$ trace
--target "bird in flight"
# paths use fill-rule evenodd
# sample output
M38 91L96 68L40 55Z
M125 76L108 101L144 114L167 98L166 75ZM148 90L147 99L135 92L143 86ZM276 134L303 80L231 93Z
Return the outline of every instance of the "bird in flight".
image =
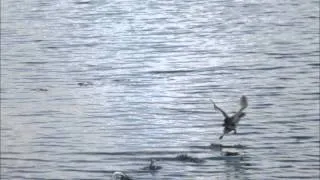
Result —
M223 133L219 138L220 139L222 139L224 135L230 133L228 132L234 131L234 135L235 134L237 133L236 128L241 118L245 116L245 113L242 111L248 107L248 104L247 97L243 95L240 99L240 109L233 115L231 117L226 114L228 113L225 112L220 108L216 105L212 99L210 99L214 106L214 109L220 111L224 117L224 125L223 123L224 128Z

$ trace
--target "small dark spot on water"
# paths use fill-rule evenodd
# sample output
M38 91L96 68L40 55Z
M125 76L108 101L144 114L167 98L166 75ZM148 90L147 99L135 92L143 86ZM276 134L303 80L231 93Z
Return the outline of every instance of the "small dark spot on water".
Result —
M116 82L131 82L131 80L129 79L114 79L111 81Z
M70 169L64 168L66 169L61 169L61 171L65 171L76 172L91 173L102 173L106 174L108 173L112 173L112 171L104 170L90 170L80 169L76 169L68 168Z
M218 149L220 150L224 148L233 148L240 149L244 149L249 148L243 145L237 144L239 145L225 145L212 143L212 144L209 145L208 148L214 150L214 149Z
M80 85L78 86L84 87L89 86L94 84L91 82L80 82L76 84Z
M278 53L268 52L270 53L265 53L265 55L271 56L276 59L291 58L297 58L297 55L286 53ZM281 68L286 68L284 67L283 67Z
M273 106L273 104L271 103L261 103L263 104L258 104L254 107L252 108L255 109L262 109L267 108Z
M267 86L263 87L254 87L254 89L284 89L287 87L283 86Z
M291 136L291 138L293 138L297 140L306 140L314 138L311 136Z
M82 44L76 46L83 47L81 46L88 47L93 47L99 45L99 43L85 43L83 44Z
M49 46L45 48L49 49L58 49L60 47L54 46Z
M36 88L31 90L41 92L47 92L49 90L45 88Z
M78 1L74 2L74 4L90 4L92 2L90 1Z
M279 166L279 168L291 168L295 166L290 165L281 165L283 166Z
M220 144L215 144L213 143L209 145L209 148L212 149L221 149L222 147L222 145Z
M264 71L273 70L284 69L288 67L280 66L276 66L272 67L268 67L256 68L252 70L260 70Z
M142 170L148 171L152 173L153 173L161 169L162 169L162 167L155 164L158 163L154 161L152 165L151 162L152 164L151 160L148 165L142 168Z
M29 61L31 62L25 62L23 63L33 65L42 64L47 64L48 62L32 61L34 62Z
M193 70L164 70L162 71L149 71L149 73L154 74L169 74L182 73L186 73L193 72Z
M308 16L305 18L314 19L318 19L320 17L316 16Z
M228 151L224 152L224 155L227 156L237 156L240 154L237 152L233 152Z
M204 160L199 158L193 157L186 154L179 154L181 155L177 155L175 159L179 161L187 162L200 163L204 162Z
M41 42L45 40L37 39L39 40L32 40L35 42Z
M310 63L307 65L314 67L319 67L320 65L320 63Z
M249 147L242 145L239 144L235 145L221 145L222 148L232 148L245 149Z
M287 77L280 77L277 79L282 80L295 80L297 78Z

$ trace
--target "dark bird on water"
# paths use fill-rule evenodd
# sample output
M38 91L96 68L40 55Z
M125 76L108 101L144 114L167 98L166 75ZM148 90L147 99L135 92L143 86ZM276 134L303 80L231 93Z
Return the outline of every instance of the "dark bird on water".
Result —
M155 171L162 169L162 167L160 166L155 165L155 161L156 160L152 159L151 158L149 166L143 168L144 170Z
M237 133L236 128L241 118L245 116L245 114L243 111L244 109L248 107L248 102L246 96L242 96L240 99L240 106L241 106L238 112L237 112L233 115L230 117L228 116L226 112L225 112L220 108L210 99L214 106L215 111L216 110L218 110L221 112L225 119L224 120L224 125L223 123L224 128L223 133L219 138L220 139L222 139L224 135L230 133L228 132L234 131L234 135L235 134Z

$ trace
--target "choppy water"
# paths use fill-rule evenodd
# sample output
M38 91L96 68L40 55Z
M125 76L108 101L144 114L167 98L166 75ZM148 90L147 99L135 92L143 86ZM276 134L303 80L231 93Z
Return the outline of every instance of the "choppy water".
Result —
M244 1L240 0L224 1L200 1L196 0L180 1L152 0L148 1L128 0L102 1L98 0L78 1L36 1L6 0L1 3L1 179L110 179L113 171L122 171L136 179L181 179L185 180L230 179L319 179L319 171L319 2L310 0L284 1L269 0L263 1ZM229 113L238 109L239 97L244 94L249 98L249 107L246 111L247 115L240 123L237 135L226 135L222 141L217 140L222 131L222 114L213 110L210 98ZM141 170L152 157L164 168L154 174ZM179 161L176 156L180 154L186 154L204 161L199 163Z

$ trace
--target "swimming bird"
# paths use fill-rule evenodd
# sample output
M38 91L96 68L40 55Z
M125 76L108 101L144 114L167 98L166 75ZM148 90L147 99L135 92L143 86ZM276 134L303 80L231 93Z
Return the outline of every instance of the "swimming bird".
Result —
M132 178L125 174L121 172L114 172L112 176L112 180L134 180Z
M156 171L160 169L162 169L162 167L160 166L154 165L155 161L156 160L152 159L151 158L149 166L142 168L145 170Z
M245 113L242 111L249 106L248 105L247 97L243 95L240 99L240 106L241 106L238 112L237 112L233 115L230 117L220 108L210 99L214 106L214 109L218 110L221 112L225 119L224 120L224 125L223 123L224 128L223 133L219 138L220 139L222 139L224 135L232 131L234 131L234 135L235 134L237 133L236 128L241 118L245 116Z

